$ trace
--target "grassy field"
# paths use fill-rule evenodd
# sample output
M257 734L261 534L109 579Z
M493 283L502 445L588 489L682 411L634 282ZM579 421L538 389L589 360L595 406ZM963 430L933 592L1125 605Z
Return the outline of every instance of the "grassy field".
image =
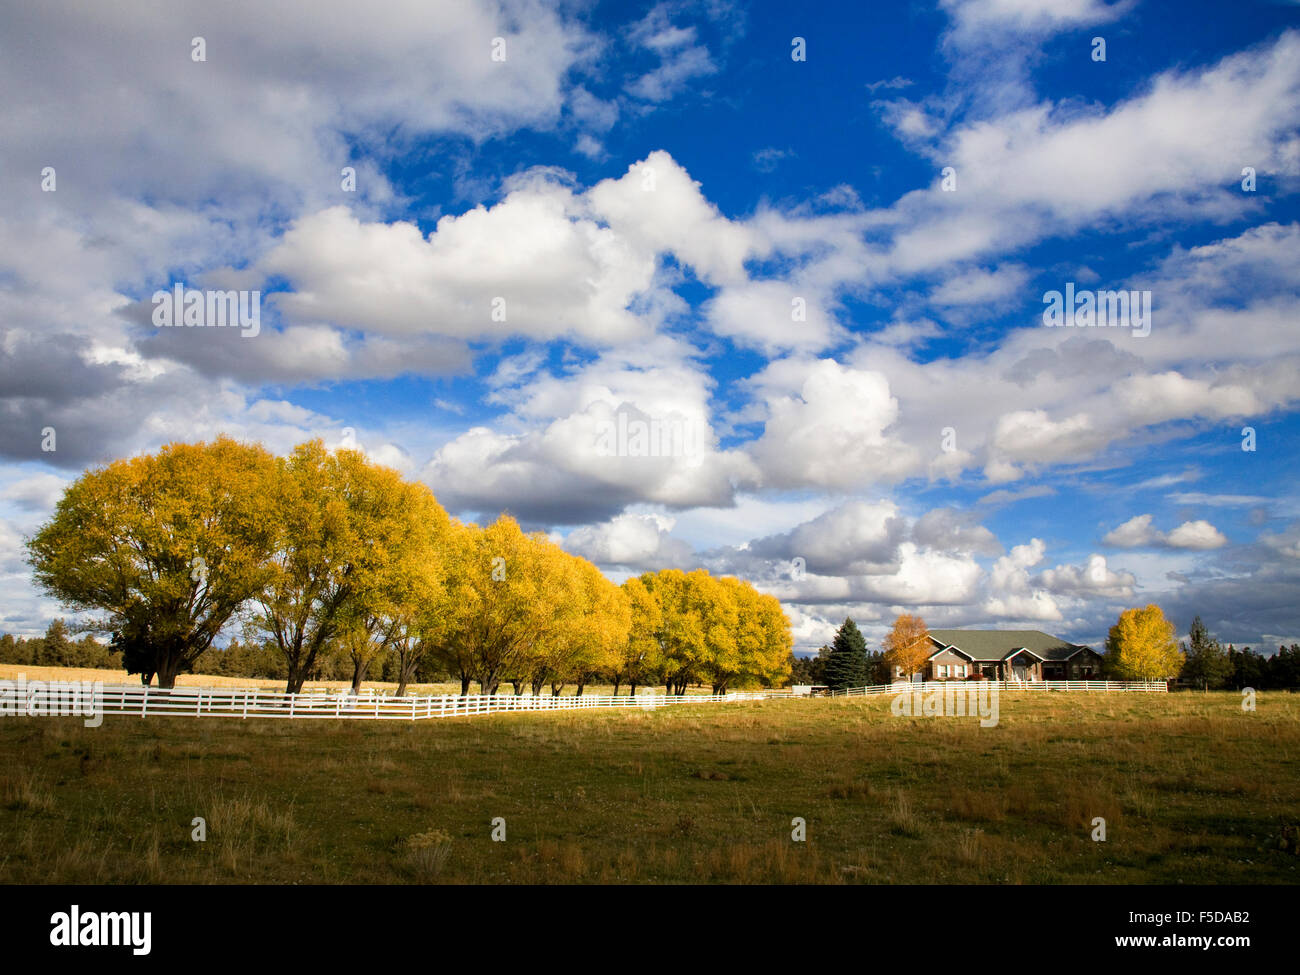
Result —
M1235 694L1002 694L998 726L982 729L975 719L893 717L888 697L683 706L651 711L518 714L415 723L108 717L101 728L85 729L79 719L0 718L0 881L39 883L445 882L1297 883L1300 859L1276 846L1300 820L1300 696L1263 693L1255 713L1244 713ZM807 842L791 841L792 817L807 821ZM195 816L207 819L206 843L190 839ZM490 840L493 817L506 820L506 842ZM1089 839L1097 815L1107 820L1106 842Z

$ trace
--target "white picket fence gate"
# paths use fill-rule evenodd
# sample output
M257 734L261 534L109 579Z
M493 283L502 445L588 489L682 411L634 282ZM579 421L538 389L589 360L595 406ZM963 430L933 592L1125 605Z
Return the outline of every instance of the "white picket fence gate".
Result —
M895 693L916 689L924 691L933 688L960 686L984 686L997 687L1001 691L1068 691L1168 693L1168 684L1163 681L1074 680L1060 681L957 681L900 682L886 685L876 685L832 691L830 696L864 696Z
M91 691L91 685L65 682L28 681L20 700L0 701L0 709L7 713L55 715L68 712L69 703L76 702L78 707L92 706L104 715L159 716L188 716L415 720L525 711L561 711L606 708L654 708L685 704L728 703L763 699L764 694L739 692L720 695L669 695L663 694L558 696L501 694L481 695L391 696L369 690L357 695L316 691L293 694L256 688L176 687L170 690L140 685L103 685Z

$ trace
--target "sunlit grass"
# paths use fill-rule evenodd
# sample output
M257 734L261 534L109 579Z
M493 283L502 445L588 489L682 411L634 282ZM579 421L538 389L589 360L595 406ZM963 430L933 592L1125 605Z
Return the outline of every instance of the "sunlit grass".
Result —
M75 719L0 719L0 880L5 882L166 883L414 882L1295 883L1300 860L1273 840L1300 821L1300 697L1261 693L1256 713L1242 712L1237 694L1002 694L999 725L981 729L977 719L892 717L888 697L765 702L652 710L513 714L414 723L110 717L96 730ZM792 818L806 819L807 841L791 841ZM506 841L490 840L494 816L506 819ZM207 842L192 841L194 817L206 819ZM1096 818L1106 820L1106 842L1091 840Z

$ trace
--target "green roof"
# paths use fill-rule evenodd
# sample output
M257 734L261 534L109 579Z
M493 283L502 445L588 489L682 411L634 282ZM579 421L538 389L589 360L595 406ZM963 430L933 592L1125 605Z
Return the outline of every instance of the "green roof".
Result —
M1023 647L1048 661L1064 661L1086 647L1067 642L1049 634L1034 630L979 630L942 629L928 631L934 640L947 646L953 646L977 661L999 661L1007 658Z

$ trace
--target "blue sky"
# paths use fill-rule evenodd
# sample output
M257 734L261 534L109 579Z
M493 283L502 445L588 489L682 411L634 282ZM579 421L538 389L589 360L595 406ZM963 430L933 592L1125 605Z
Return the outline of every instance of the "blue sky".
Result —
M1183 633L1198 612L1221 640L1266 648L1300 639L1300 502L1296 488L1300 386L1300 5L1097 0L961 0L900 4L563 3L524 0L452 5L235 2L220 18L185 0L163 13L134 2L88 12L60 1L0 15L4 193L0 232L0 631L39 633L60 607L32 589L21 545L85 466L227 431L282 451L311 436L354 446L428 484L455 514L482 520L505 510L599 564L613 578L670 565L739 574L783 599L802 650L818 647L849 614L876 643L899 611L919 612L931 625L1036 628L1096 646L1123 607L1160 602ZM179 283L202 290L258 290L261 330L155 328L151 295ZM1112 327L1047 328L1044 293L1073 290L1150 294L1149 334L1127 320ZM597 446L621 422L686 432L690 444L639 457L635 445Z

